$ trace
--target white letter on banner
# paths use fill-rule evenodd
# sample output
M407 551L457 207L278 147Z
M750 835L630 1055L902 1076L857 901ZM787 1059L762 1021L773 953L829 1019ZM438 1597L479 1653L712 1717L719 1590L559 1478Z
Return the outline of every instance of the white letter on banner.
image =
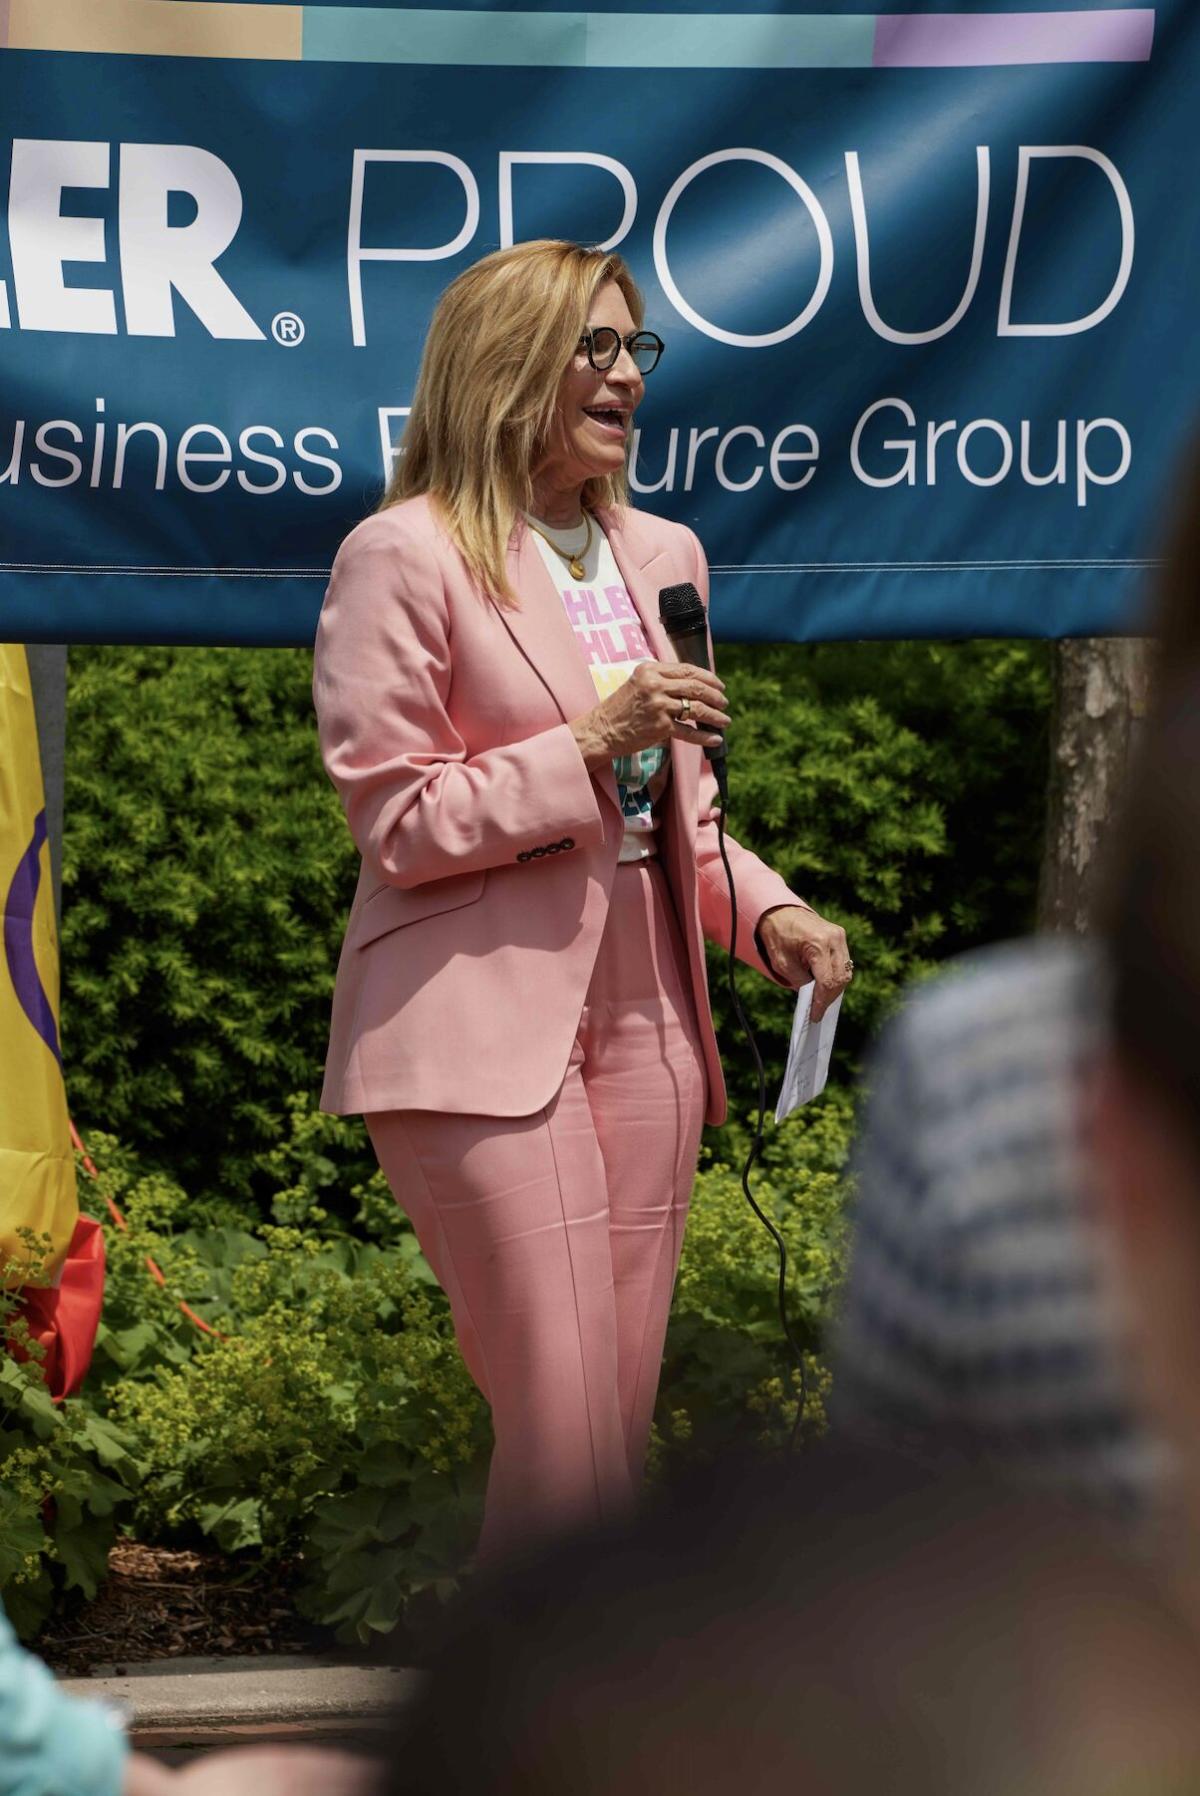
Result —
M191 492L206 493L219 490L228 480L230 471L227 464L214 480L201 482L193 479L188 470L188 462L228 464L232 456L232 448L228 439L217 426L206 423L196 423L187 427L180 437L176 452L176 470L181 485ZM192 439L201 433L207 433L218 440L220 447L217 451L192 450Z
M399 444L393 445L391 437L391 419L395 417L408 418L412 407L385 407L379 406L377 410L385 484L390 482L394 472L396 456L399 452Z
M800 491L812 480L815 468L811 465L798 480L787 480L782 471L782 463L801 462L815 463L819 455L819 441L812 427L802 424L785 425L772 444L770 454L770 468L772 480L783 491ZM802 435L807 438L809 447L802 451L791 451L783 449L783 444L791 435Z
M499 200L500 246L505 249L515 242L512 179L512 169L515 164L544 165L584 165L598 167L612 174L620 184L624 197L624 211L616 233L605 241L594 246L598 250L607 251L616 247L627 235L635 219L637 207L637 191L633 176L627 167L613 157L593 152L521 152L501 151L499 158Z
M304 446L307 437L322 437L334 449L340 446L336 437L324 427L310 426L299 431L294 438L295 452L302 461L328 469L334 478L320 485L315 485L307 481L298 469L293 470L292 477L298 489L308 495L321 496L337 490L341 485L342 471L339 463L329 457L315 454Z
M112 290L105 288L66 287L63 277L63 262L105 262L105 222L101 218L64 216L61 212L62 191L68 187L107 188L109 183L109 145L105 142L13 139L9 206L11 262L21 329L116 335L117 325Z
M757 484L763 472L762 463L756 463L750 476L740 481L733 480L725 473L725 457L731 443L739 436L750 436L759 450L765 449L765 439L762 432L754 425L743 425L735 427L725 434L718 445L714 460L714 470L718 483L728 491L739 492L748 490Z
M213 265L236 236L243 212L242 193L235 174L218 156L194 145L122 144L120 158L120 251L126 328L132 336L174 337L173 287L214 339L261 340L264 334ZM197 216L185 227L168 225L168 203L171 192L186 193L196 202Z
M32 478L38 483L49 488L58 488L72 484L82 476L82 459L69 450L52 444L47 440L50 431L66 431L76 444L82 444L83 432L75 422L70 420L56 419L42 424L36 432L35 445L40 454L65 461L71 466L67 474L55 477L44 473L38 462L31 460L30 471Z
M834 255L832 234L827 219L813 191L789 165L768 152L746 148L714 152L689 165L672 184L660 208L653 236L653 261L664 291L681 316L711 338L736 347L761 348L781 343L803 329L821 307L832 280ZM780 175L801 198L811 217L817 233L820 256L820 267L814 291L806 307L788 324L775 332L753 335L730 332L709 322L693 309L683 297L670 272L666 252L666 229L672 212L682 193L701 172L727 161L758 162Z
M1030 485L1066 484L1066 420L1058 419L1056 429L1056 457L1054 466L1048 475L1034 475L1030 465L1031 428L1029 419L1022 419L1020 427L1020 468L1022 479Z
M1132 203L1124 181L1112 161L1101 152L1086 146L1020 146L1014 209L999 303L998 336L1061 336L1083 332L1102 322L1113 310L1124 293L1133 265L1135 229ZM1027 196L1030 162L1034 158L1080 158L1094 163L1107 177L1116 197L1121 222L1122 246L1120 263L1114 283L1106 299L1087 316L1073 321L1047 324L1015 324L1011 322L1011 305L1017 255Z
M1086 506L1088 484L1111 485L1121 480L1129 470L1132 457L1132 446L1127 430L1117 419L1101 418L1088 421L1078 420L1076 425L1077 503L1080 508ZM1116 434L1121 446L1121 459L1115 472L1104 476L1090 468L1087 457L1088 442L1092 433L1101 429L1109 429Z
M136 434L146 432L151 435L157 446L155 489L159 491L164 490L168 451L167 436L161 426L151 421L138 421L130 426L118 421L112 484L115 490L121 490L125 465L127 443Z
M268 437L275 448L283 448L284 439L273 427L261 424L244 427L239 436L239 449L248 461L266 466L275 471L269 484L249 481L246 469L237 469L237 479L240 486L250 494L269 494L279 490L286 482L286 470L282 460L250 447L250 438L257 436Z
M981 487L990 487L998 484L1006 478L1011 468L1013 459L1013 442L1008 432L998 420L983 418L974 420L964 428L958 440L956 453L960 472L971 484ZM1001 444L1001 461L997 471L989 475L981 475L972 469L966 456L966 447L972 436L984 428L995 433Z
M353 345L366 346L362 293L361 266L364 261L432 261L453 256L469 242L477 230L480 214L480 199L477 181L469 166L459 157L440 151L366 150L356 149L353 153L351 200L348 227L347 266ZM443 245L420 249L363 248L361 244L362 213L365 170L368 162L430 163L450 168L461 181L466 197L466 220L457 235Z
M876 402L860 417L852 437L850 453L854 472L861 481L873 487L881 488L898 484L905 481L912 486L916 482L916 454L914 440L886 439L882 447L887 450L902 449L905 459L897 473L883 477L872 476L863 468L859 455L859 446L862 432L868 420L884 407L893 407L901 411L910 427L915 428L915 413L903 399L889 397Z
M846 151L845 159L857 254L859 295L865 318L876 334L893 343L911 345L928 343L949 333L963 318L976 293L982 266L989 207L990 177L989 151L986 146L976 146L978 191L974 242L966 287L956 308L943 324L927 331L902 331L884 323L875 305L870 280L869 234L858 152Z
M638 465L642 436L640 428L634 428L628 470L629 484L633 491L643 495L663 490L670 492L674 490L674 485L679 428L673 426L669 433L667 463L662 478L654 482L644 482L639 478Z

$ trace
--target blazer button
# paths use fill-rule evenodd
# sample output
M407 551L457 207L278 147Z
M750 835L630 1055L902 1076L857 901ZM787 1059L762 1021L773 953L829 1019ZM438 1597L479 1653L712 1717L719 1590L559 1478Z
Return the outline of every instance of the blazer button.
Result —
M575 846L574 840L568 837L563 839L559 845L562 849L567 850L573 849Z
M546 852L546 850L544 846L539 845L531 851L533 858L540 858L544 856Z
M556 853L561 851L561 843L554 843L546 845L546 851L551 854Z
M516 857L518 862L527 862L531 857L529 851L519 851Z

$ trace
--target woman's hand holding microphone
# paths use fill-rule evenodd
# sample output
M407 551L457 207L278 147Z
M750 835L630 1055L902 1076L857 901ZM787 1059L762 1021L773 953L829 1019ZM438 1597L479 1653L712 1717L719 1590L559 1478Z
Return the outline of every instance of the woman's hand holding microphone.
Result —
M714 673L691 664L640 662L629 679L589 712L574 720L570 727L590 772L617 758L676 738L703 746L717 745L729 720L723 681ZM765 912L759 924L763 947L777 975L796 989L811 979L815 985L811 1017L815 1022L853 978L853 966L844 931L807 906L788 905Z
M646 661L639 663L630 678L594 708L569 724L589 771L597 770L609 761L676 738L706 746L716 745L731 719L725 709L725 685L715 673L690 665Z

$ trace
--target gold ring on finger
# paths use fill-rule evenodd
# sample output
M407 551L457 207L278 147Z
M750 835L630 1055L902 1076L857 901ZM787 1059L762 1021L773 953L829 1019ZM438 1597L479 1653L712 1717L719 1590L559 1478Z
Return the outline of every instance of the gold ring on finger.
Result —
M677 714L677 721L682 722L689 720L691 710L691 701L689 697L685 697L681 699L680 708Z

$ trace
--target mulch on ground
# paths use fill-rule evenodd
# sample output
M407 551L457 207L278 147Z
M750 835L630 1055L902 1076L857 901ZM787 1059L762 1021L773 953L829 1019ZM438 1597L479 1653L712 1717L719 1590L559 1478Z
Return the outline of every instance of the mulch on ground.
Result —
M319 1651L328 1646L329 1635L296 1615L292 1599L298 1568L293 1564L251 1565L214 1553L167 1549L123 1540L110 1550L108 1579L91 1602L47 1623L36 1640L36 1649L54 1669L68 1675L86 1675L98 1665L124 1667L141 1661L216 1655L282 1654Z

